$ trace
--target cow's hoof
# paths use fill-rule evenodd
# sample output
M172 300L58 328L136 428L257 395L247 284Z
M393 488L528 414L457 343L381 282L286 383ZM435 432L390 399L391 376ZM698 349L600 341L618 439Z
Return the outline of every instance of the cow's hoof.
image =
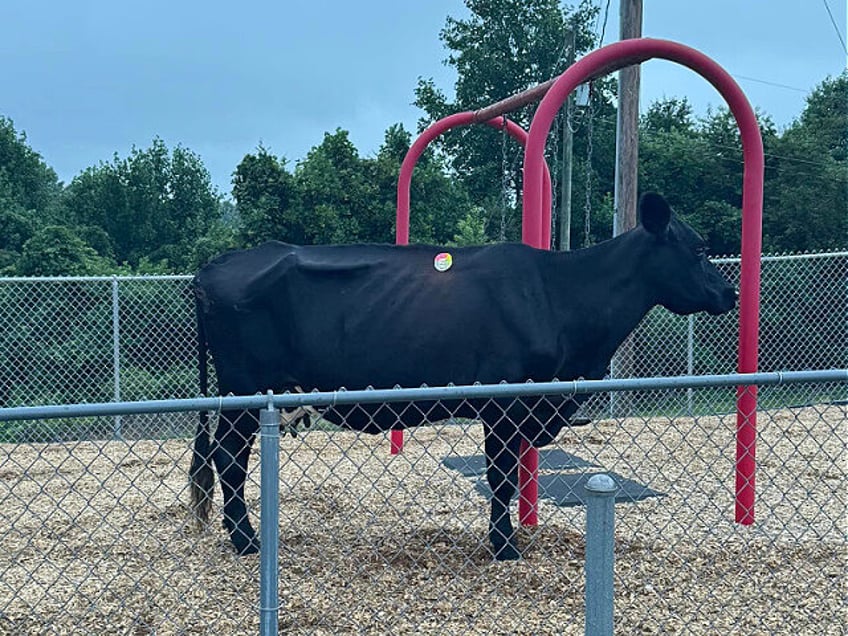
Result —
M223 524L228 531L235 551L238 555L243 556L259 552L260 546L256 533L249 526L246 531L237 527L231 529L228 525L226 518Z
M521 554L516 548L509 544L506 544L495 552L495 559L498 561L513 561L521 559Z
M257 539L245 540L239 541L233 540L233 544L236 552L239 556L244 556L257 553L260 551L260 545Z

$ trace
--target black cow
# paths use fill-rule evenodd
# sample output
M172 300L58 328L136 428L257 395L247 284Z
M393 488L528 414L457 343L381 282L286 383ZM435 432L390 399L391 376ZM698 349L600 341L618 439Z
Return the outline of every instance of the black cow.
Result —
M730 311L736 304L736 292L706 258L704 240L688 225L677 219L660 195L646 193L640 203L640 225L618 237L586 249L558 254L514 243L451 249L452 267L441 272L434 267L434 257L444 249L428 246L349 245L300 247L274 242L221 256L200 270L194 280L201 351L201 385L205 392L206 345L213 356L220 394L253 394L266 391L355 389L431 385L537 381L603 378L616 348L655 304L682 315L703 311L718 314ZM538 400L415 404L420 408L335 407L323 416L343 426L371 433L410 426L453 416L477 418L483 422L488 481L492 491L489 537L497 559L519 558L508 506L515 492L519 447L522 439L537 447L550 443L576 410L580 400L550 397ZM257 413L224 412L211 445L205 413L198 427L191 470L193 506L200 519L208 519L213 484L212 459L220 477L224 506L224 523L239 554L257 552L259 543L247 517L244 490L249 453L258 425Z

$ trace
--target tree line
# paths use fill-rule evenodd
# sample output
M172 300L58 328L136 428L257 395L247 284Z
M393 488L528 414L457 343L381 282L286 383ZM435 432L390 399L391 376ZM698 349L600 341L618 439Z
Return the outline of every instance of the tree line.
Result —
M261 145L247 154L233 170L230 197L216 190L200 156L184 146L168 147L163 139L86 169L65 185L9 118L0 115L0 275L73 275L190 272L220 252L273 239L302 244L393 241L398 168L414 136L400 124L389 125L377 155L363 157L343 129L326 132L322 140L294 164ZM452 100L432 79L419 79L414 102L422 111L419 129L453 112L477 109L548 79L565 70L565 30L574 28L578 56L596 47L596 8L587 2L568 8L553 0L466 0L468 18L448 18L440 36L457 77ZM766 154L763 240L765 252L844 249L848 238L848 72L824 79L808 97L803 110L787 128L779 131L767 113L758 113ZM640 189L661 191L684 218L704 234L714 254L739 253L742 164L739 136L732 115L723 107L698 117L685 97L651 103L640 120ZM520 239L521 149L501 132L482 126L446 133L420 160L412 181L411 237L414 242L465 244ZM571 245L591 244L611 236L615 146L615 82L607 78L592 82L588 105L573 109L556 127L570 126L574 132ZM561 168L560 135L551 134L547 154L556 183ZM534 105L509 115L521 126L529 127Z

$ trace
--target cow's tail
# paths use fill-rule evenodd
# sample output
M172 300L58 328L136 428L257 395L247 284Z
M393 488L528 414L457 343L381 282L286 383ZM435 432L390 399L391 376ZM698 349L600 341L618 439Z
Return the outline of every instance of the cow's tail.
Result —
M210 432L208 412L204 410L199 412L199 422L196 430L193 454L189 472L192 510L197 521L203 524L208 522L212 501L214 482L214 474L211 462L212 449L210 441ZM195 303L198 344L199 383L201 395L208 396L208 362L207 345L204 326L200 304L200 300L196 298Z

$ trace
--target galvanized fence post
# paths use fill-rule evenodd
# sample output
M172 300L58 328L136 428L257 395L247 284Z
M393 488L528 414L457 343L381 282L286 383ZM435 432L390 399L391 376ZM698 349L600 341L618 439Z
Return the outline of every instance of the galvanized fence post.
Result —
M687 375L694 375L694 314L688 315L687 344ZM690 416L694 415L694 392L692 388L687 388L687 401L688 413Z
M120 327L119 294L118 281L117 276L112 276L111 280L112 302L112 325L113 347L113 377L114 393L113 398L115 402L121 402L120 371ZM119 441L122 437L122 422L121 415L115 415L114 420L113 437Z
M595 474L586 483L587 505L585 576L585 635L590 636L612 636L613 632L614 564L614 497L618 488L613 479L606 474Z
M278 548L279 540L279 490L280 412L273 406L269 395L269 405L260 411L260 464L261 468L260 491L260 636L274 636L278 635L279 617L279 594L278 590L279 578Z

